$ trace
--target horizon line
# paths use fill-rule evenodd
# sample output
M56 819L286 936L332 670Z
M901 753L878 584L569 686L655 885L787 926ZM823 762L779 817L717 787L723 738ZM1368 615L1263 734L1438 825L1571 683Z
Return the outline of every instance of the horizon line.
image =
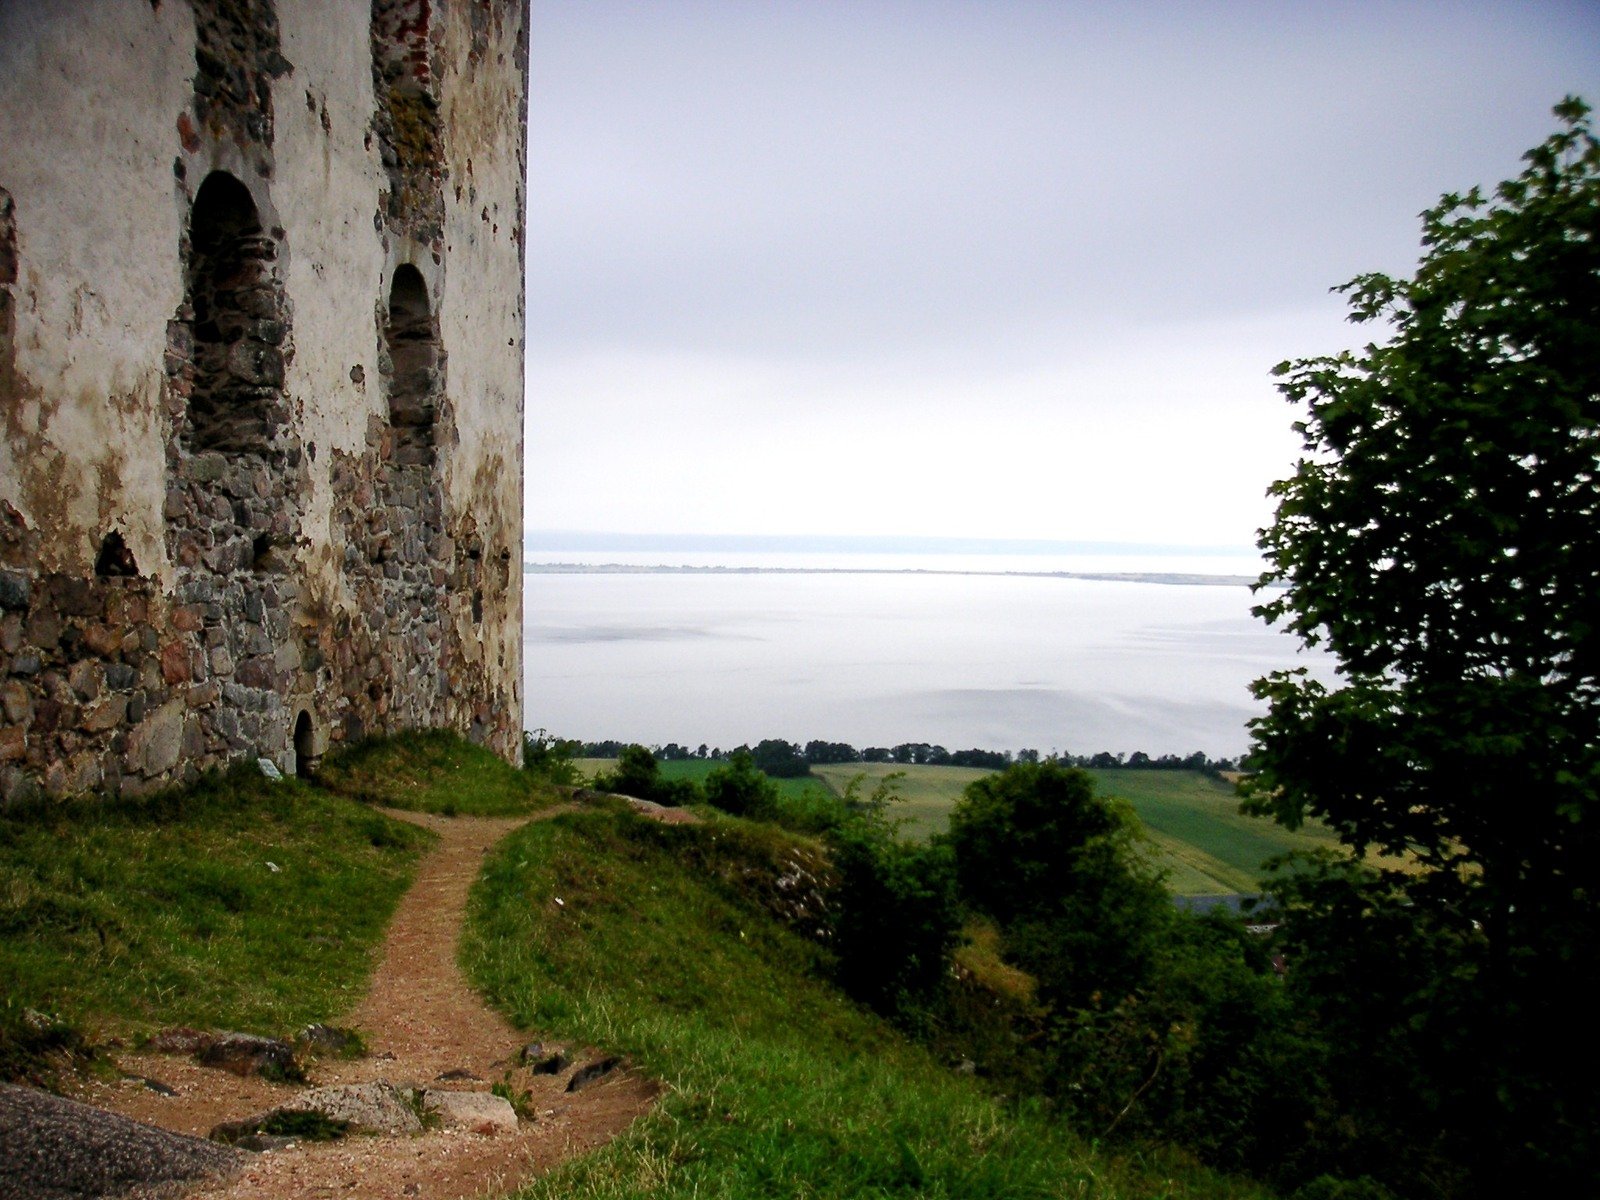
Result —
M1260 551L1255 546L1025 538L962 537L915 535L664 533L524 529L523 550L650 551L709 551L785 553L842 553L1066 555L1070 554L1223 556L1256 555Z

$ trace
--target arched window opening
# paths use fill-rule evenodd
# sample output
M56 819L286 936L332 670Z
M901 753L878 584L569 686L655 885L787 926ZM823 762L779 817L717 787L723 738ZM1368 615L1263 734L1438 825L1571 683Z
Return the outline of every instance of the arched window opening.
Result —
M434 427L438 404L440 355L437 328L433 319L426 285L419 271L407 263L397 268L392 282L385 338L390 360L389 415L394 437L393 461L396 466L431 466L434 460Z
M207 176L196 196L191 215L187 299L193 314L193 380L189 406L191 449L239 452L264 449L271 431L269 418L284 380L283 345L287 331L282 318L281 294L273 273L277 247L263 230L254 201L242 183L222 171Z
M293 743L296 757L295 770L298 777L309 779L314 778L320 766L320 755L317 754L314 724L308 711L302 709L297 718L293 735Z

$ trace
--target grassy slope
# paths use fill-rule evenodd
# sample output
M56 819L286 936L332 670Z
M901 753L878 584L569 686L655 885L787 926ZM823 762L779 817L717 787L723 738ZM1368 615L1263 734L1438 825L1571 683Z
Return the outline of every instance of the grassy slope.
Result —
M739 898L716 874L690 865L706 849L694 839L731 839L728 825L660 826L617 812L586 812L528 826L501 843L474 891L463 957L470 975L515 1022L627 1053L670 1088L659 1109L602 1152L570 1164L527 1190L528 1197L886 1197L1250 1197L1264 1194L1245 1183L1220 1179L1175 1157L1114 1162L1031 1112L1010 1113L819 980L821 952Z
M1267 820L1242 815L1232 786L1191 771L1092 770L1099 792L1128 799L1148 831L1159 865L1169 872L1169 886L1178 894L1208 894L1257 890L1260 865L1265 859L1291 850L1336 846L1332 833L1315 824L1293 833ZM949 812L967 784L989 772L973 768L863 764L821 766L813 769L838 794L854 775L866 774L866 790L893 771L906 772L898 787L904 801L895 810L910 837L925 837L946 827Z
M359 995L384 927L430 834L291 779L271 784L253 772L241 772L144 802L89 806L0 819L0 1017L15 1019L26 1008L59 1014L71 1024L148 1025L178 1023L282 1032L309 1021L336 1017Z
M522 814L555 803L560 798L552 789L481 748L445 731L429 731L366 741L346 749L323 766L319 782L328 789L367 802L407 810L451 815L502 816Z

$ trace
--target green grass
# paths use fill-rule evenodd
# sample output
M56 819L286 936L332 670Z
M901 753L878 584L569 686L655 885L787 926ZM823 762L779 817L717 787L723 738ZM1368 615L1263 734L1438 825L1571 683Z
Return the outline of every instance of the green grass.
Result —
M854 763L816 766L812 770L839 796L854 777L866 776L859 791L866 796L879 783L893 773L903 772L905 777L896 784L901 799L891 810L892 817L902 822L903 836L921 840L946 829L950 810L969 783L993 772L977 768L942 766L909 766L879 763Z
M1222 1179L1174 1155L1106 1157L1029 1108L1008 1111L969 1080L943 1067L822 981L827 956L736 891L742 871L705 870L706 863L744 851L739 823L662 827L618 812L584 812L525 827L499 845L473 892L463 956L469 976L520 1026L624 1052L668 1087L659 1107L609 1146L530 1185L525 1197L851 1197L1041 1197L1122 1198L1263 1196L1250 1184Z
M1233 786L1192 771L1092 769L1099 793L1129 800L1147 830L1157 865L1168 872L1168 885L1176 894L1207 894L1257 891L1261 865L1266 859L1295 849L1332 848L1339 844L1331 831L1314 822L1293 833L1266 819L1242 815ZM866 774L865 791L895 770L906 774L897 787L903 800L891 811L904 821L905 835L922 839L947 828L949 812L968 783L991 772L973 768L879 764L840 764L812 768L838 795L855 775Z
M1158 853L1158 863L1171 871L1169 886L1180 895L1258 890L1263 861L1296 849L1337 848L1337 837L1323 825L1311 824L1292 832L1270 820L1241 814L1235 787L1194 771L1092 770L1099 792L1128 800L1144 824Z
M71 1026L138 1028L175 1023L275 1033L340 1015L361 995L389 914L409 883L415 862L433 835L292 779L272 783L243 768L191 788L139 801L76 804L0 818L0 1043L27 1009L58 1015Z
M328 757L318 780L326 788L363 801L407 810L450 815L497 816L521 815L555 803L561 798L550 786L512 766L489 751L444 731L426 731L364 741Z
M670 780L686 779L699 784L716 768L727 764L717 760L686 759L659 762L659 773L662 778ZM830 788L820 777L820 769L813 768L814 777L784 778L769 777L782 796L798 799L809 793L829 794ZM613 770L617 765L617 759L586 758L575 760L584 779L591 780L600 772Z

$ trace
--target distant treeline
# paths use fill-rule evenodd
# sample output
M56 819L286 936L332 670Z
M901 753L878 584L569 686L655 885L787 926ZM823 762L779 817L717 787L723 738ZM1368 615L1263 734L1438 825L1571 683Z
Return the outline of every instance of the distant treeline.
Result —
M773 778L805 776L813 765L861 763L949 766L1002 770L1015 762L1039 762L1046 759L1063 765L1099 769L1115 768L1161 770L1192 770L1212 775L1239 769L1238 760L1227 758L1213 759L1198 751L1186 756L1167 754L1155 757L1138 750L1129 756L1104 751L1090 755L1055 754L1043 755L1036 749L1024 749L1016 752L973 749L951 751L938 744L903 743L893 747L869 747L860 749L845 743L812 740L802 745L781 739L766 739L753 746L746 744L727 750L702 743L694 749L675 743L650 747L657 761L700 760L728 761L737 753L749 754L758 768ZM618 759L627 741L580 742L577 757Z

